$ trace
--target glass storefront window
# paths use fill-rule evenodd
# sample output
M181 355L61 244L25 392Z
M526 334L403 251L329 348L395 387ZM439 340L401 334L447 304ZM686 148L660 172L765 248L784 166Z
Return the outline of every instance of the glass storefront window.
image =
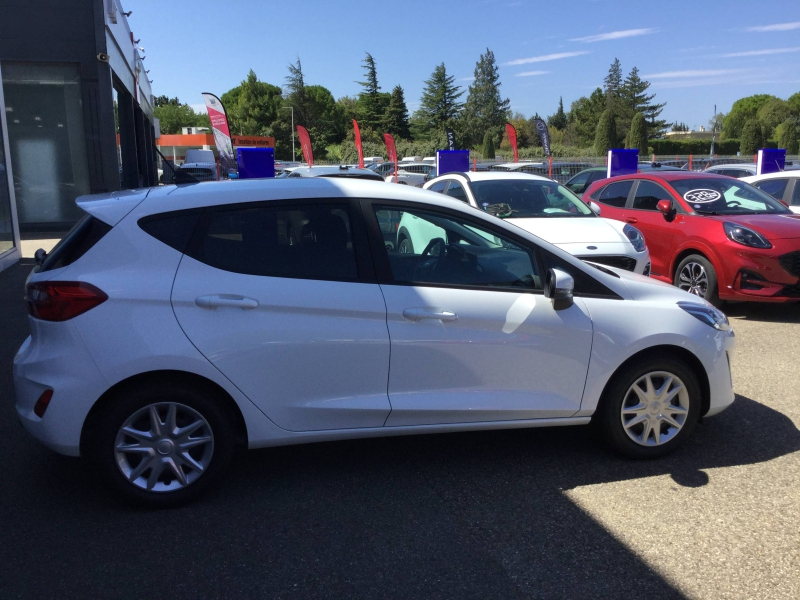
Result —
M79 71L78 65L69 64L2 62L2 71L11 159L20 230L31 231L68 227L80 218L81 213L73 201L80 195L89 193L89 178Z
M7 170L7 158L4 151L2 122L0 122L0 255L1 255L14 247L14 235L11 209L8 177ZM2 102L0 102L0 107L2 107Z

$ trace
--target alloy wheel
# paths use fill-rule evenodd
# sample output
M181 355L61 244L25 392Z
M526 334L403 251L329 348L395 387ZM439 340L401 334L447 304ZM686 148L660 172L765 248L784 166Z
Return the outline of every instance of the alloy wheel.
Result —
M665 371L654 371L639 377L629 388L623 401L620 416L624 430L630 439L642 446L660 446L672 440L682 429L688 416L690 403L689 394L685 385L676 375Z
M169 492L184 488L197 480L208 468L214 452L214 442L212 429L204 417L191 407L176 402L162 402L148 405L138 410L125 421L118 431L115 442L115 461L126 479L139 488L155 492Z
M696 262L689 262L680 270L678 287L683 290L698 296L705 298L708 291L708 277L705 268L700 264Z

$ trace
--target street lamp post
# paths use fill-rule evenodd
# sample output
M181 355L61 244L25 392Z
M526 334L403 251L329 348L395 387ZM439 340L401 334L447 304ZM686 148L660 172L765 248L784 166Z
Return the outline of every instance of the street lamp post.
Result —
M293 106L284 106L283 109L291 109L292 133L292 161L296 160L295 147L295 137L294 119L293 114L294 110Z

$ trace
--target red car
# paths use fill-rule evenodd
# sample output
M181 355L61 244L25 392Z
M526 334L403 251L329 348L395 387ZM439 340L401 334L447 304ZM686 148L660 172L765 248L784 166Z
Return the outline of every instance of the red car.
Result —
M699 172L675 172L619 176L594 182L581 197L585 202L593 201L601 207L601 216L633 224L644 234L651 256L651 276L700 296L717 305L727 300L784 302L800 300L800 214L794 214L785 205L748 184L729 177Z

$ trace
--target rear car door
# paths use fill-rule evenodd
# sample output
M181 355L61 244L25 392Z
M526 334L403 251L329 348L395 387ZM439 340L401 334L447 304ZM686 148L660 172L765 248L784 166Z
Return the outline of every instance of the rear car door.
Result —
M256 203L218 206L207 210L201 218L176 275L172 295L175 314L183 330L199 351L281 428L296 431L373 427L382 427L390 410L387 392L389 345L384 301L375 279L360 209L343 199Z
M681 209L670 193L657 183L646 180L639 180L633 194L631 201L630 208L626 209L625 218L626 222L631 224L642 232L650 252L651 260L651 272L652 276L671 277L669 270L672 257L683 233L683 214L678 214L673 222L667 222L662 213L656 209L659 200L670 200L680 213Z
M607 185L592 195L593 199L601 205L601 217L609 218L624 221L625 216L625 207L630 193L633 186L633 181L617 181Z
M365 214L372 233L373 251L387 308L387 318L392 346L389 391L392 409L386 426L400 426L568 417L579 411L591 348L592 324L582 300L576 297L574 305L559 311L542 294L541 275L543 268L535 246L459 212L431 206L377 201L365 204ZM430 224L425 230L438 233L411 253L392 252L381 246L377 224L383 212L400 212Z

